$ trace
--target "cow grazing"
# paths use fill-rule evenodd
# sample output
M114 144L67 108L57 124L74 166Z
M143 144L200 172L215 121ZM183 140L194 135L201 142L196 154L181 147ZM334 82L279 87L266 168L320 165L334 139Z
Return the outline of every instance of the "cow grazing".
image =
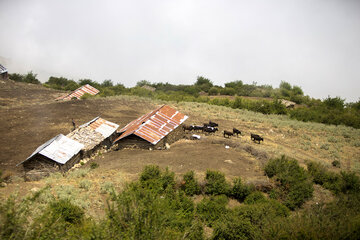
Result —
M183 130L186 131L186 130L189 131L193 131L194 129L192 125L183 125Z
M241 131L235 128L233 128L233 135L235 135L236 134L238 138L239 133L241 136Z
M205 127L204 126L203 131L212 134L210 133L214 133L214 135L217 130L218 132L218 128L214 127Z
M196 131L203 131L204 129L204 127L203 126L195 125L194 124L193 129Z
M225 129L223 134L225 139L226 136L228 136L229 139L231 135L232 136L233 136L233 132L231 132L226 130Z
M214 122L210 121L209 122L209 126L214 127L218 127L218 124Z
M258 141L259 145L260 143L260 141L264 141L264 139L258 135L256 134L252 134L251 132L251 140L255 141L253 142Z

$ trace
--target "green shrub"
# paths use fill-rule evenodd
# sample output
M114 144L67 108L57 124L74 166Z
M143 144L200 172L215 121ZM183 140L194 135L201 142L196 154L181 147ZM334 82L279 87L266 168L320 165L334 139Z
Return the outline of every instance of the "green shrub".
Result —
M182 239L195 240L201 240L205 239L204 235L204 231L202 223L198 220L194 220L193 223L187 232L186 231Z
M148 165L147 167L146 165L143 171L140 176L140 180L141 182L145 182L150 180L159 179L161 176L161 172L159 166L152 165Z
M312 162L307 163L308 171L313 178L314 183L319 184L328 189L332 191L336 194L341 193L356 193L360 192L360 177L353 172L345 172L343 171L339 174L326 170L325 167L318 163Z
M230 186L226 181L225 176L223 173L216 171L207 170L206 173L205 179L206 183L205 188L205 193L208 194L215 195L219 195L223 194L228 195L230 191Z
M80 178L84 177L89 173L89 169L85 168L80 168L82 169L76 169L69 172L68 175L71 178Z
M360 193L360 177L353 172L344 172L343 170L340 174L343 181L342 188L342 192L345 193Z
M324 145L323 143L320 147L320 149L329 150L330 145L326 143Z
M173 191L175 186L175 173L171 172L166 168L164 172L161 172L159 166L151 165L147 165L144 169L140 176L140 182L142 186L155 191L159 192L163 192L168 190Z
M260 191L256 191L252 193L245 198L244 203L247 204L253 204L263 202L267 201L266 200L266 199L263 193L259 192Z
M254 191L254 187L250 185L244 184L243 185L240 177L235 179L234 178L233 185L231 192L231 196L239 201L244 201L246 197Z
M218 195L220 196L214 196L206 197L196 206L197 213L201 218L203 220L210 226L224 214L227 212L226 206L228 202L228 200L227 196L223 195Z
M258 239L260 236L259 232L257 228L251 224L250 220L246 218L235 216L232 214L226 214L222 219L215 224L212 239L228 239L235 240L254 239Z
M180 239L186 230L187 232L192 225L193 219L194 206L191 200L182 192L171 192L161 193L152 189L148 188L139 182L134 182L127 186L126 189L114 197L115 201L114 205L110 205L107 214L110 225L108 231L112 234L109 236L115 236L120 239L128 238L137 239L161 239L165 236L169 239ZM146 181L150 179L148 177Z
M50 208L52 212L55 219L60 218L67 222L72 223L78 223L82 221L84 216L84 211L79 207L74 205L67 199L62 199L53 202L50 204Z
M89 190L92 184L91 181L90 181L86 179L82 180L81 180L79 184L79 187L86 190Z
M95 169L99 167L99 164L95 162L91 162L90 164L90 168L93 169Z
M80 99L84 100L94 97L94 96L88 93L84 93L80 98Z
M318 204L306 209L301 213L296 214L288 218L282 218L274 219L264 230L262 236L263 239L338 239L358 239L360 232L360 221L359 217L360 213L360 195L356 194L357 195L340 195L339 198L328 204Z
M297 161L293 159L283 156L280 158L270 160L265 167L265 172L267 176L271 178L276 176L276 179L279 183L279 197L284 203L287 207L293 210L294 209L301 206L306 200L312 197L313 189L312 183L307 173L303 168L299 166Z
M340 168L340 164L341 166L340 161L336 160L335 160L332 162L332 166L339 168Z
M190 172L185 173L183 177L183 181L181 187L181 188L186 194L187 195L191 196L196 195L201 193L200 187L197 181L194 176L194 172L192 171L188 171Z
M102 194L111 193L115 192L114 191L114 184L111 182L105 182L101 184L100 191Z
M338 139L336 137L332 136L328 138L328 141L332 143L337 143L338 141Z

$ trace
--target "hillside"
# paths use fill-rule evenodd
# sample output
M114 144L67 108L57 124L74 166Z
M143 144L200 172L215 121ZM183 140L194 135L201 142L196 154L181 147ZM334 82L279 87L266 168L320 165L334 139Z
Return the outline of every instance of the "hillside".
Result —
M6 187L0 188L0 196L7 197L14 193L23 196L48 186L46 195L68 196L85 209L89 215L99 219L105 214L107 193L112 186L117 190L123 189L126 184L137 179L146 165L159 165L163 170L167 167L178 177L192 169L199 180L203 179L207 168L223 172L228 180L240 177L248 183L269 182L262 169L269 159L285 155L297 159L302 167L309 160L322 163L331 171L350 170L360 173L360 130L342 126L334 126L315 123L308 123L291 120L286 116L268 115L202 103L178 102L166 102L173 107L189 116L187 123L201 124L211 120L219 123L219 131L214 135L199 134L203 137L198 141L183 139L175 143L167 150L153 150L127 149L99 154L79 169L65 175L55 174L43 180L25 183L22 178L23 172L21 166L15 166L25 159L41 144L60 133L67 134L72 129L71 118L79 125L99 116L118 124L122 127L132 120L164 103L160 101L132 96L120 96L63 102L55 102L55 98L63 93L37 85L7 81L1 83L0 100L0 131L2 135L0 146L0 167L7 181ZM309 202L326 202L332 199L330 192L316 186L313 200ZM223 130L232 130L233 126L242 131L242 136L225 139L222 135ZM250 133L256 133L264 137L264 142L258 144L250 141ZM337 168L330 166L334 160L340 161L341 167ZM91 163L97 163L99 167L92 170L88 169ZM229 202L234 206L238 206L238 202Z

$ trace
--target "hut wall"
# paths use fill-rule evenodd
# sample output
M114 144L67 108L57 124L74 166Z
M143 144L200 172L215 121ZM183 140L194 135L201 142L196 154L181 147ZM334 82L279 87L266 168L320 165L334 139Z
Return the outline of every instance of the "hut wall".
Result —
M86 158L90 157L99 150L104 147L107 147L105 148L110 149L112 145L112 143L118 136L118 135L115 131L114 133L95 146L91 149L85 150L83 151L82 158Z
M4 80L7 80L8 78L8 73L6 72L0 75L2 76L0 78Z
M130 135L122 139L117 142L118 146L118 149L127 148L138 148L147 149L155 147L152 144L145 140L133 134Z
M177 141L185 136L184 129L183 131L182 125L180 125L157 143L157 144L154 145L143 139L133 134L130 135L118 141L118 149L127 148L136 148L147 149L151 148L160 149L165 148L165 143L171 144Z
M57 163L42 155L38 154L37 154L32 157L32 158L28 160L23 163L23 168L24 166L25 171L36 170L58 171L59 171L60 167L60 164Z
M64 172L70 169L75 164L79 162L82 157L82 153L80 151L78 154L74 156L68 161L63 165L56 162L40 154L37 154L30 159L23 163L23 168L24 166L25 171L38 170L43 170L49 172L62 171Z
M155 148L164 148L166 143L171 144L185 137L185 133L183 129L182 125L179 125L179 126L162 139L155 145Z
M70 169L83 158L83 153L84 155L83 151L80 151L79 153L75 155L63 165L60 165L60 170L64 172L69 170Z

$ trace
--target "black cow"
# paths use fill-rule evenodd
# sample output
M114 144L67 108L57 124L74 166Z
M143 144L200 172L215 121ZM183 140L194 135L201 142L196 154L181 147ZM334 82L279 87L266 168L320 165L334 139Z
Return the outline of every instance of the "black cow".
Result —
M214 122L210 121L209 122L209 126L214 127L218 127L218 124Z
M196 131L203 131L204 127L202 126L197 125L193 125L193 129Z
M251 140L255 141L253 142L258 141L259 145L260 143L260 141L264 141L264 139L258 135L256 134L252 134L251 132Z
M219 128L213 127L205 127L204 126L203 131L212 134L210 133L214 133L219 130L217 129Z
M228 136L229 139L231 135L232 136L233 136L233 132L231 132L226 130L225 129L223 134L225 139L226 136Z
M193 126L191 125L183 125L183 130L185 131L188 130L186 131L190 131L194 130Z
M236 134L238 138L239 133L241 136L241 131L235 128L233 128L233 135L235 135Z

